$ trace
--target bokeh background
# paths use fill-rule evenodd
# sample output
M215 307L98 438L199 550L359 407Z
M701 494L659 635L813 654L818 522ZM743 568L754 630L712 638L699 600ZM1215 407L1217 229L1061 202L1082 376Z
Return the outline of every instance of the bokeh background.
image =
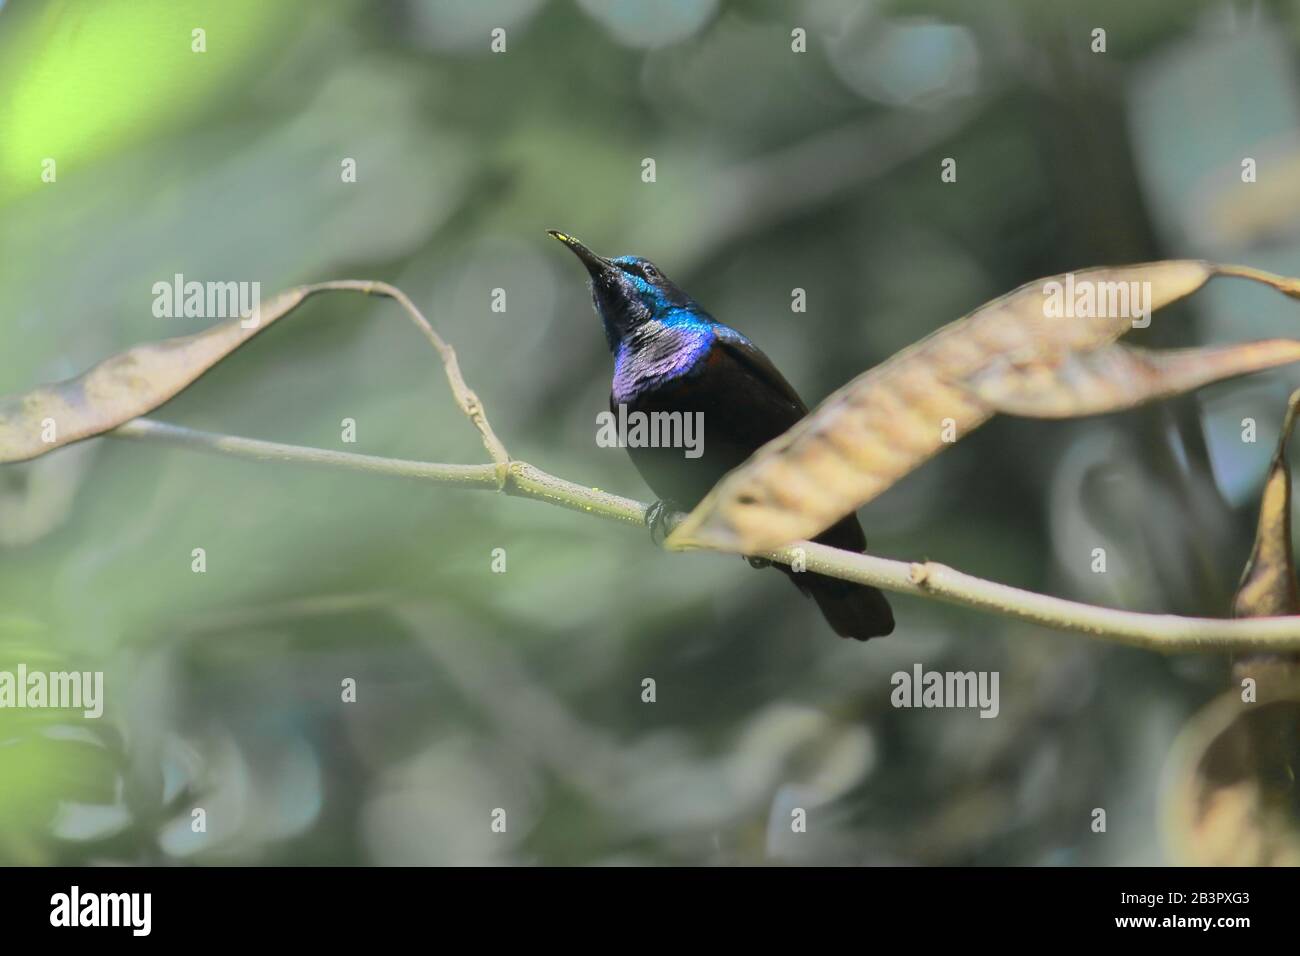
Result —
M0 1L0 395L69 376L132 343L196 331L201 320L154 318L152 284L172 278L260 281L264 293L324 278L385 278L408 292L449 340L511 454L573 480L644 500L649 496L622 451L595 446L596 414L606 407L611 362L578 265L543 230L565 229L604 253L648 255L721 319L751 335L811 402L943 324L1031 278L1096 265L1195 255L1300 275L1299 2L856 0L379 0L363 3L276 0ZM0 666L105 671L106 716L96 723L58 712L0 711L0 861L447 864L1115 864L1171 861L1161 837L1161 775L1179 728L1227 682L1226 658L1152 654L912 598L896 597L897 633L866 645L839 641L781 577L725 556L661 554L642 532L532 502L389 479L227 459L155 445L97 439L0 472ZM1224 616L1249 549L1257 496L1296 372L1281 370L1125 414L1068 422L996 419L862 510L873 552L902 559L931 558L993 580L1113 607ZM436 357L393 304L343 294L315 301L216 368L155 417L213 431L396 457L478 463L483 448L450 399ZM1158 348L1296 334L1296 304L1248 284L1221 279L1132 339ZM890 675L920 662L928 669L1000 671L1001 715L892 709ZM808 833L790 833L791 808L808 809ZM341 443L342 419L356 419L358 443ZM1258 442L1242 443L1242 418L1258 421ZM790 311L794 287L807 290L807 313ZM957 159L957 182L940 182L944 158ZM807 53L792 53L792 29L807 30ZM1257 160L1258 182L1242 183L1244 157ZM207 573L191 572L193 548L206 549ZM1093 808L1107 809L1107 833L1092 832ZM1095 547L1107 549L1107 574L1091 571ZM357 680L357 702L340 701L343 679ZM505 29L506 52L489 51L492 29ZM506 833L491 832L493 809L507 810ZM191 52L192 29L206 30L206 53ZM643 158L656 159L657 182L641 181ZM193 807L207 811L207 832L191 830ZM57 182L41 181L43 159L57 160Z

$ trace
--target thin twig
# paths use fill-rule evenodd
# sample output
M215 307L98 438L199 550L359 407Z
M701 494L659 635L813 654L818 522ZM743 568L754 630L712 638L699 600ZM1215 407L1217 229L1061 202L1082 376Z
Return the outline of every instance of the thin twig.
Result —
M1057 629L1077 631L1105 639L1162 652L1235 650L1250 648L1300 651L1300 617L1228 619L1191 618L1116 610L1069 601L984 580L933 562L910 563L839 550L811 542L799 542L762 556L789 565L801 558L808 571L995 613ZM498 491L511 496L535 500L627 524L643 525L647 504L570 482L521 461L508 462L509 480L499 485L495 465L461 465L399 460L263 441L200 431L142 418L118 427L109 436L161 442L248 459L291 462L419 480L450 487Z
M508 452L492 428L478 396L467 384L461 372L454 349L439 335L432 325L403 291L387 283L371 280L333 280L304 287L308 295L320 291L355 291L391 298L403 308L439 353L451 391L458 406L480 433L484 445L496 467L494 471L500 483L504 483L510 458Z
M122 425L107 434L114 437L159 441L251 460L297 462L371 473L425 479L450 486L499 490L495 465L440 464L372 456L303 446L298 446L195 430L146 418L137 418Z

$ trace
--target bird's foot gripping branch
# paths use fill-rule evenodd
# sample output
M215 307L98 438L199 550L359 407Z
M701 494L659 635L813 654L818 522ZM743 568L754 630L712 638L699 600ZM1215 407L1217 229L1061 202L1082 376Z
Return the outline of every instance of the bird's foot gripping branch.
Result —
M1133 319L1101 307L1053 317L1046 305L1058 277L1028 284L962 318L855 379L725 477L669 536L669 544L741 552L831 578L938 600L1162 651L1259 649L1300 652L1300 628L1289 542L1289 489L1284 448L1300 395L1295 395L1265 492L1255 547L1230 620L1136 613L1086 605L989 582L934 563L909 564L801 540L830 526L997 412L1057 418L1115 410L1300 358L1300 341L1285 339L1230 346L1151 353L1114 344ZM648 505L559 478L510 457L460 370L453 350L401 290L381 282L342 280L293 288L262 305L257 323L234 319L190 336L142 345L108 358L78 377L0 400L0 464L22 462L95 435L160 442L241 458L315 465L524 497L635 526L645 524ZM320 292L371 293L395 300L437 350L456 404L479 432L489 460L481 464L451 464L383 458L202 432L144 418L243 344ZM1191 261L1174 261L1082 272L1072 285L1148 281L1152 292L1144 308L1155 309L1194 292L1216 275L1246 277L1300 299L1300 282L1246 268ZM816 494L791 494L791 488L815 488Z

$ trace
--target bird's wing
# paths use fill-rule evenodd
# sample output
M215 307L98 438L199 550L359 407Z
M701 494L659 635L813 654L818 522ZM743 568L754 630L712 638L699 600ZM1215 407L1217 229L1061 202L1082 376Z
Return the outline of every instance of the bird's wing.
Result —
M717 323L715 327L716 343L732 358L743 365L760 381L795 406L800 418L807 414L807 407L796 391L766 355L744 336L727 326Z
M769 423L779 423L778 433L784 431L807 413L807 409L797 393L766 355L741 334L719 324L715 330L717 342L733 360L744 365L754 378L763 384L768 395L779 395L797 409L786 422L781 422L778 415L768 419ZM813 539L819 542L855 552L866 550L866 539L855 513L851 513ZM884 596L875 591L875 597L871 599L870 613L882 615L877 620L890 622L887 629L878 633L888 633L892 628L892 621ZM831 613L824 604L823 609L830 619Z

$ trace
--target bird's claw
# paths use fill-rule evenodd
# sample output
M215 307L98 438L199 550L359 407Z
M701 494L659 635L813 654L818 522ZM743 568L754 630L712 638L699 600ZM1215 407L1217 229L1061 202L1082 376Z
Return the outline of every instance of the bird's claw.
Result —
M662 548L668 535L672 531L671 520L680 509L675 503L667 500L656 500L646 511L644 519L652 540L656 546Z

